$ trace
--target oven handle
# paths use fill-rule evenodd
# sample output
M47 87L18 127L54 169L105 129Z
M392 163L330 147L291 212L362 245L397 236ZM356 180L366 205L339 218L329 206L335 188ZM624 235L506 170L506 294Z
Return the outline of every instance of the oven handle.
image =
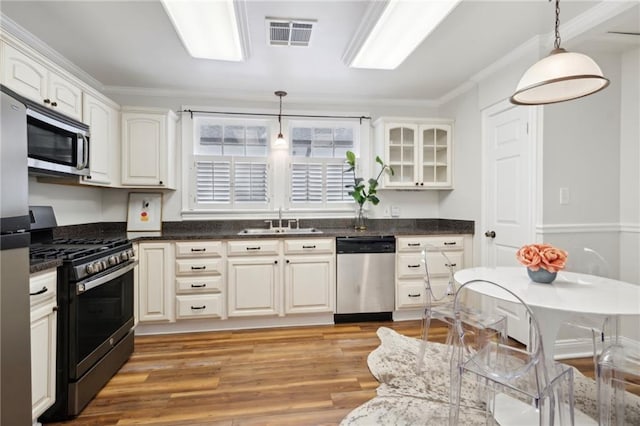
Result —
M139 261L136 260L123 267L112 273L84 283L76 283L76 295L79 295L85 292L102 285L133 270L137 265Z

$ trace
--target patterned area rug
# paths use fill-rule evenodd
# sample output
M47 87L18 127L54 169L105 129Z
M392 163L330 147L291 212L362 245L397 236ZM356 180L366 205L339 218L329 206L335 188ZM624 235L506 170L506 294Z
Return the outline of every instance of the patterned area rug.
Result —
M368 366L373 376L380 382L376 397L355 409L343 419L340 426L399 425L448 425L448 415L449 363L446 345L429 342L425 353L423 374L417 375L415 369L419 340L401 335L389 328L381 327L377 332L382 344L368 356ZM597 419L596 382L574 369L574 384L575 408L593 419ZM462 392L462 399L459 423L465 425L486 425L484 409L476 405L474 395L475 387L464 385ZM640 397L626 393L627 408L631 408L633 417L630 424L640 425ZM576 425L581 425L580 419L576 417Z

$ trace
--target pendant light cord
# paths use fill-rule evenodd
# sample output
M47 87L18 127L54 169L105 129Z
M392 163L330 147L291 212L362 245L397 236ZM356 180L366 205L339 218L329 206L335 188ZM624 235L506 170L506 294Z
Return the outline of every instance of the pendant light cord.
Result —
M561 39L559 29L559 17L560 11L559 0L556 0L555 3L556 3L555 14L556 17L555 22L555 37L554 46L555 50L560 48Z
M279 135L281 135L282 134L281 127L282 106L282 95L278 95L280 99L280 104L278 120L279 122Z

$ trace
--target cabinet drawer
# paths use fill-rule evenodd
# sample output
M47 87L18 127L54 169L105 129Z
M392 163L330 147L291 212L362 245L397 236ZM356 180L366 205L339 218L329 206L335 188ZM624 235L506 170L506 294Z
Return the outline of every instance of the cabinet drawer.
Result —
M423 307L425 303L426 299L424 294L426 290L423 282L419 282L402 283L398 283L398 291L397 308L408 308Z
M450 250L458 248L463 249L464 236L437 236L435 237L401 237L397 239L397 249L399 252L414 251L420 251L425 248L445 248Z
M279 248L279 240L244 240L242 241L230 241L227 243L228 251L228 255L233 256L246 255L250 256L255 255L269 255L278 254Z
M206 276L182 277L176 278L176 291L182 293L218 292L223 290L224 283L221 275L215 275L211 276Z
M56 303L57 284L57 273L55 269L54 270L31 274L29 281L30 302L31 308L41 304L46 303L51 299Z
M224 254L223 247L223 243L220 241L191 241L187 242L175 242L176 258L202 256L221 256Z
M293 240L284 240L284 248L285 254L319 253L334 253L334 239L295 239Z
M223 270L223 260L220 258L204 258L200 259L176 259L176 267L175 271L176 275L181 274L181 275L188 274L196 274L200 275L205 274L221 274Z
M176 296L176 318L190 318L213 317L222 317L222 294L209 294L207 295L180 295Z
M454 271L461 268L463 259L463 252L457 252L444 252L446 258L439 252L431 252L427 253L427 259L430 275L431 277L438 276L448 276L449 272L447 257L451 261ZM397 275L400 278L415 277L423 277L426 272L422 259L421 253L407 253L397 255Z

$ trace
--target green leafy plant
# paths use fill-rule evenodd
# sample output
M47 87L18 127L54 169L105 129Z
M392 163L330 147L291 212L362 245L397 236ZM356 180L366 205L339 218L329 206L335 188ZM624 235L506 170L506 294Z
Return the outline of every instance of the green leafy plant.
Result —
M367 181L360 177L356 177L356 155L351 151L347 151L346 157L349 168L345 170L345 173L352 172L354 181L353 185L348 185L348 187L352 189L347 193L352 196L359 206L359 211L362 212L364 205L367 201L371 202L373 205L377 205L380 201L377 195L377 190L381 176L385 172L390 173L393 177L394 173L392 168L383 162L381 158L377 155L375 160L380 166L380 170L376 178L371 178Z

